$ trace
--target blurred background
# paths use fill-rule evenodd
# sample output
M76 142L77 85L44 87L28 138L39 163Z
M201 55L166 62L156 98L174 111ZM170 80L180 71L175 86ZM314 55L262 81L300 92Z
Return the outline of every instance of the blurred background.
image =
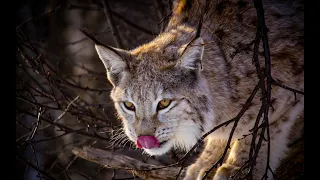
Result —
M149 41L158 35L167 25L173 0L46 0L24 0L18 6L16 24L16 160L15 179L35 180L42 179L76 180L139 179L132 174L120 170L103 168L99 165L80 158L72 154L72 149L76 147L91 146L129 156L151 164L166 165L177 162L184 153L173 151L163 156L157 157L150 157L141 153L126 137L121 129L121 123L115 114L115 110L109 96L112 86L107 80L105 70L94 49L94 43L80 32L79 28L85 29L101 42L108 45L129 50ZM299 141L297 150L282 167L283 179L296 179L303 174L303 141ZM291 175L285 173L290 169ZM196 156L198 151L192 155Z

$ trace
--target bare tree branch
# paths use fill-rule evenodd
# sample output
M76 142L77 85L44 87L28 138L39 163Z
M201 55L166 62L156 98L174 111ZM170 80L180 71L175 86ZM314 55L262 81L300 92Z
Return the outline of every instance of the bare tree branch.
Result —
M113 152L106 151L86 146L81 149L79 148L74 148L72 152L77 156L78 156L89 161L97 163L105 167L105 168L120 169L133 173L144 179L173 179L178 172L180 168L168 166L167 168L160 166L144 163L140 161L130 157Z

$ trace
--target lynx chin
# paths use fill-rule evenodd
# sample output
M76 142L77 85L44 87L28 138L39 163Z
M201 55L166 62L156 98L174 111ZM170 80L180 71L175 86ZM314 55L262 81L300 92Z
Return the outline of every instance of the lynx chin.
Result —
M218 125L236 116L249 96L259 80L255 67L252 63L257 23L256 10L252 0L207 0L175 0L171 17L166 29L153 40L132 50L125 50L96 44L95 48L107 71L107 77L113 86L111 96L118 114L122 121L126 135L140 148L150 155L161 155L173 148L188 151L202 135ZM304 92L304 8L303 1L296 0L288 1L271 1L263 1L271 56L271 67L272 77L287 86ZM269 114L271 152L269 165L274 172L287 151L287 144L294 138L300 136L303 125L304 101L304 95L297 94L296 98L292 92L278 86L272 86L271 103ZM261 90L259 90L250 107L242 117L235 131L229 152L226 157L224 163L208 176L212 179L229 179L243 164L248 159L252 136L239 140L252 129L261 105ZM207 170L221 157L231 130L232 124L215 131L206 138L205 149L195 162L187 170L185 179L201 179ZM263 141L253 172L253 179L261 179L266 169L267 151L267 142ZM264 70L264 54L261 41L258 57ZM199 23L203 16L200 37L196 36ZM272 174L268 174L268 178L272 178Z

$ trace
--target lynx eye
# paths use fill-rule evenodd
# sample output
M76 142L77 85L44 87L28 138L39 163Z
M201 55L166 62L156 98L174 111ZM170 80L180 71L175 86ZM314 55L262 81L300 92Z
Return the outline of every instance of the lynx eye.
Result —
M164 109L170 105L171 101L170 99L165 99L161 100L158 104L157 109L158 110Z
M124 104L125 108L129 109L127 110L135 111L135 106L133 105L134 104L128 101L125 101Z

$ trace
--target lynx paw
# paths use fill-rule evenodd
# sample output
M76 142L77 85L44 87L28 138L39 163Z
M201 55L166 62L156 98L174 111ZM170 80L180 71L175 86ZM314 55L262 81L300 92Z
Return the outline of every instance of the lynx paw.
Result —
M239 169L240 168L229 164L224 164L220 167L219 167L214 177L213 176L213 180L227 180L232 179L232 175L236 174L236 173Z
M188 168L188 171L185 177L184 176L184 180L202 180L202 179L208 170L211 166L207 165L208 166L202 165L203 166L198 166L198 164L194 164ZM215 170L213 170L208 174L206 179L212 179L215 173Z

